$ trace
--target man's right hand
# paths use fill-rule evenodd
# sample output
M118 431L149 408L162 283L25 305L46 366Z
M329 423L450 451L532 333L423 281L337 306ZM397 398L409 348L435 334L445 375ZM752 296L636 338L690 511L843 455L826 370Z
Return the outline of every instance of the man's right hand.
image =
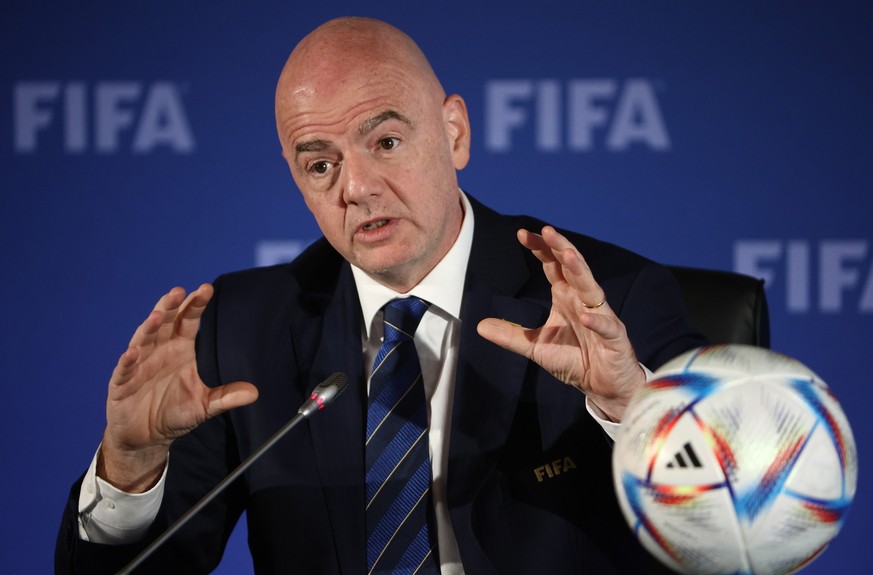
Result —
M97 475L117 488L130 493L144 492L155 484L163 472L170 443L208 419L230 409L249 404L257 399L257 389L250 383L238 381L214 388L207 387L199 377L195 357L195 339L203 312L213 293L212 285L204 284L186 297L184 289L176 287L162 297L146 320L138 327L127 349L121 356L110 380L106 407L107 423L97 464Z

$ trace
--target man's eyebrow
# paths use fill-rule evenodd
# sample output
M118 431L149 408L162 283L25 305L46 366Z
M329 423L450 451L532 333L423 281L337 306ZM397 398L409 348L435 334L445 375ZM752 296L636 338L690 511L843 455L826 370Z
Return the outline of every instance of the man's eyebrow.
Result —
M373 117L366 119L358 126L357 133L359 135L365 135L369 133L382 123L389 120L397 120L405 124L411 128L414 128L413 122L399 112L392 110L388 110Z
M311 140L298 143L295 147L295 151L297 155L306 152L316 152L326 150L330 145L329 141L317 139L315 140Z

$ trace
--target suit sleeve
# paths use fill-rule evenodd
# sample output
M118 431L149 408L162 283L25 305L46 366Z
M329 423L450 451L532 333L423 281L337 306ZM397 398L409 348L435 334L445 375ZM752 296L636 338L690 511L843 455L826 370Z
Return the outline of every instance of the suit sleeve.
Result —
M691 328L688 322L686 312L678 284L669 269L657 264L652 264L642 268L631 283L619 307L614 309L626 327L629 338L633 345L639 361L653 372L671 359L686 351L706 344L705 339Z

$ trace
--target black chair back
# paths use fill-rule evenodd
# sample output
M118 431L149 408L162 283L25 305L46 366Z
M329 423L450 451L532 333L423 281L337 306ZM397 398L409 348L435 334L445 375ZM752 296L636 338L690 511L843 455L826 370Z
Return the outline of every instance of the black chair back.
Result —
M770 347L770 335L769 316L763 280L735 272L679 266L668 266L680 285L691 325L709 340L711 344L738 343L766 347Z

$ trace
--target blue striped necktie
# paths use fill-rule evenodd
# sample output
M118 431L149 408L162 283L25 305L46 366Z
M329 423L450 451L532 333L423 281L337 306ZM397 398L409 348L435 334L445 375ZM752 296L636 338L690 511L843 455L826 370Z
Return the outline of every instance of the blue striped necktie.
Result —
M431 493L431 471L426 404L420 364L412 336L430 304L415 297L391 300L384 308L384 338L375 360L370 380L367 423L366 468L367 509L366 516L368 542L367 553L369 573L416 574L439 574L436 543L436 531Z

